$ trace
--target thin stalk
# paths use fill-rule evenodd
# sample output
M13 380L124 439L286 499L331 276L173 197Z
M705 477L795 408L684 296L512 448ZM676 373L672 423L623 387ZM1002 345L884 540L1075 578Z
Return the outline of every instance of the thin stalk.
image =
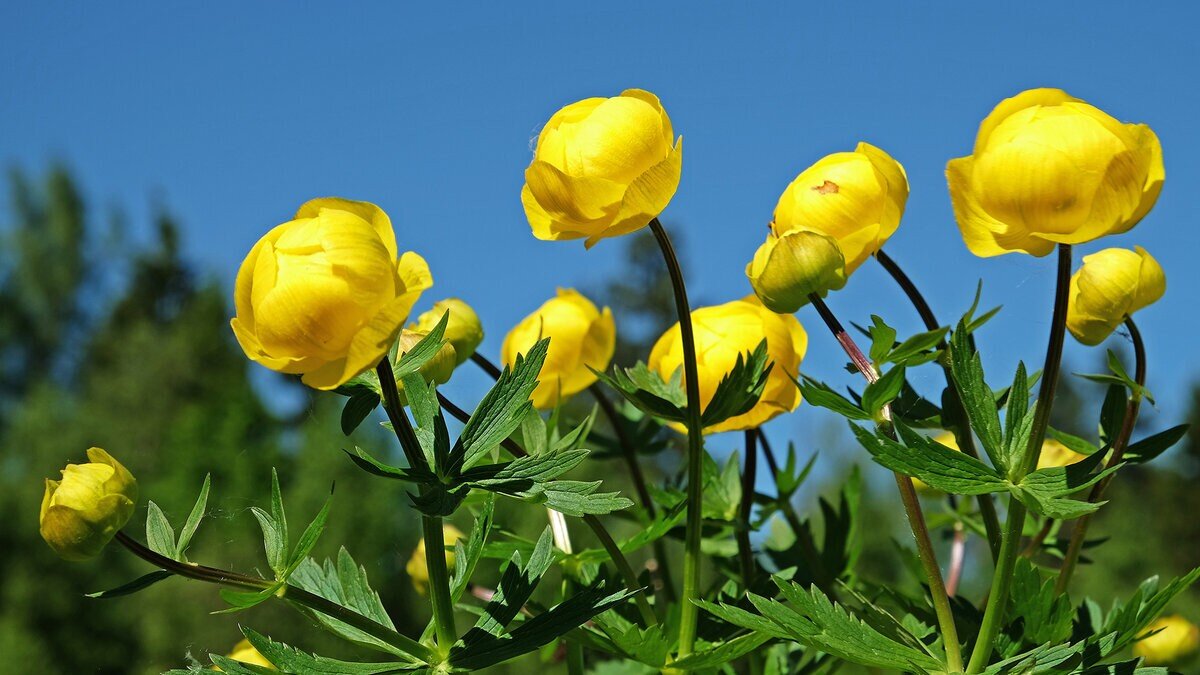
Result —
M548 516L555 544L563 553L569 556L573 554L573 547L565 517L559 512L551 509L547 509ZM566 662L569 675L583 675L585 669L584 654L582 644L574 640L564 640L566 651ZM575 592L575 582L565 574L562 581L562 590L564 599L571 597Z
M596 516L587 513L582 519L597 538L616 566L625 583L626 589L636 593L633 598L646 627L656 625L658 620L644 594L640 592L643 588L638 579L637 575L610 534ZM438 392L440 406L461 422L465 423L471 415ZM514 456L519 457L529 456L527 452L518 444L510 438L503 440L501 445Z
M1142 395L1140 388L1144 387L1146 379L1146 350L1141 334L1131 317L1126 316L1125 323L1134 346L1135 356L1135 381L1140 389L1130 394L1121 428L1113 444L1112 454L1106 464L1106 468L1110 468L1122 462L1138 418ZM1061 594L1066 591L1078 561L1091 519L1091 514L1080 517L1074 526L1071 537L1055 587L1057 593ZM1093 503L1098 502L1103 496L1114 475L1110 475L1094 485L1088 497L1088 502Z
M893 259L880 249L875 255L878 261L897 283L913 305L929 332L942 328L931 307L911 279ZM962 421L962 427L953 430L958 447L966 454L976 459L980 459L963 405L954 382L949 361L943 358L939 360L947 385L947 395L946 403L954 417ZM977 497L988 541L994 562L999 553L1001 534L1001 528L994 501L990 494L982 494ZM947 345L943 339L937 346L945 354Z
M435 655L424 645L354 611L287 583L277 597L329 616L354 627L405 653L412 655L428 663L436 663ZM272 587L276 584L269 580L211 567L181 562L161 555L148 548L123 532L118 531L114 538L134 555L159 568L179 576L242 590L261 591Z
M742 476L742 500L739 506L739 517L737 538L742 575L743 588L748 590L754 581L755 571L755 563L750 538L752 509L755 492L757 457L756 439L758 434L756 427L745 430L745 461Z
M1072 254L1070 245L1059 244L1055 299L1045 362L1029 440L1022 458L1009 472L1009 481L1016 484L1036 467L1048 425L1058 381L1065 336ZM1010 497L1008 517L1002 536L1001 548L978 637L969 661L967 673L973 675L984 671L991 657L996 637L1002 625L1027 512L1025 506L1014 497Z
M703 434L696 349L690 309L682 270L669 236L658 219L654 217L649 224L660 248L671 280L679 323L683 354L684 381L687 405L686 425L688 440L687 465L687 504L681 614L677 654L681 657L692 653L697 633L699 607L693 602L699 597L702 531L703 467Z
M950 560L946 584L947 595L952 598L956 595L965 562L966 534L965 527L960 520L954 523L954 533L951 548Z
M927 580L947 656L947 665L950 672L955 673L962 671L962 659L957 631L949 598L915 488L911 477L896 472L894 476ZM880 377L873 366L817 293L808 297L821 317L858 370L869 383L875 383ZM885 421L884 429L890 435L895 435L890 425L891 415L890 406L884 406L882 414Z
M423 458L420 444L404 411L404 407L399 398L398 387L389 359L385 356L377 366L376 370L380 383L384 409L410 466L415 467L421 466L425 463Z

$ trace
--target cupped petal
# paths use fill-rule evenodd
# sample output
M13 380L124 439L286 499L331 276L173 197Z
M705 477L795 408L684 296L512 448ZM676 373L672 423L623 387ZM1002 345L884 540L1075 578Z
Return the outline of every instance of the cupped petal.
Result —
M525 170L526 184L532 197L543 211L558 224L557 229L589 234L601 231L618 210L625 191L625 185L602 178L571 176L545 162L535 161Z
M764 306L779 314L790 314L807 304L812 294L821 294L842 288L846 282L845 260L837 241L823 234L801 230L793 230L778 237L770 234L747 267L746 272L752 287Z
M1155 204L1161 192L1165 176L1161 144L1155 132L1148 126L1141 124L1131 125L1131 134L1134 138L1135 145L1140 148L1145 148L1147 152L1138 153L1140 157L1145 157L1147 164L1145 173L1146 178L1139 204L1130 218L1125 229L1130 229L1144 218Z
M651 105L660 117L661 127L661 132L665 143L670 147L675 137L673 131L673 127L669 117L658 96L648 91L640 89L633 88L624 90L620 95L624 97L630 97L639 99Z
M991 216L980 203L973 186L974 157L970 156L950 160L947 165L946 175L956 221L968 248L975 256L990 257L1021 251L1039 257L1049 254L1054 248L1054 243L1032 235L1019 227L1011 227Z
M397 262L396 270L399 281L396 290L397 296L416 292L417 296L413 298L413 304L421 292L432 287L433 283L432 275L428 264L424 258L415 252L409 251L401 255Z
M640 98L631 96L617 96L606 100L594 109L587 117L571 127L570 131L560 128L564 134L566 164L563 170L574 177L602 179L620 184L628 184L652 166L664 160L671 150L670 138L664 139L662 132L661 107Z
M865 142L860 142L855 151L868 157L876 171L881 175L886 186L886 202L883 214L879 221L881 242L880 246L896 231L901 220L909 194L909 185L906 173L902 165L882 149Z
M591 235L585 245L588 249L601 239L627 234L643 228L664 211L676 192L681 178L682 158L682 138L680 138L666 160L652 167L631 183L625 192L617 219L608 227L597 234Z
M1141 259L1137 289L1131 302L1130 313L1146 307L1162 298L1166 289L1166 280L1164 271L1160 264L1141 246L1135 246L1135 250Z
M992 133L996 128L1013 114L1034 106L1053 106L1067 102L1080 101L1062 90L1054 88L1037 88L1024 91L1014 96L1001 101L983 121L980 126L974 148L974 153L978 154L986 148L989 143Z
M394 229L389 217L380 207L373 203L333 197L311 199L297 210L296 219L319 217L322 210L326 209L351 213L369 224L389 253L389 258L395 258L398 251Z
M324 366L304 374L301 380L308 386L321 390L330 390L336 388L355 376L373 367L379 363L394 343L420 294L420 291L411 291L397 297L385 305L353 338L343 359L332 361Z

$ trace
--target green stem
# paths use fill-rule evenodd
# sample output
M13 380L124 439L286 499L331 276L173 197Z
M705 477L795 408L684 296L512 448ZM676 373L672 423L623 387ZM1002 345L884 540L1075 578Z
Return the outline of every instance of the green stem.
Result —
M1009 471L1009 481L1017 485L1037 465L1053 405L1058 380L1065 337L1065 329L1071 270L1071 246L1059 243L1055 299L1047 350L1030 436L1022 458ZM1002 625L1027 512L1025 506L1014 497L1010 497L1008 519L1002 535L1001 549L978 637L969 661L967 673L973 675L983 671L990 660L996 638Z
M941 326L927 301L909 277L892 258L880 249L875 255L878 261L897 283L913 305L928 331L938 330ZM966 454L976 459L980 458L960 396L954 383L949 361L943 358L939 360L947 385L947 396L946 403L953 418L961 421L961 425L953 429L958 447ZM997 559L1001 541L1001 532L999 518L991 494L982 494L977 497L993 560ZM937 347L945 353L948 347L943 339Z
M325 615L352 626L405 653L429 663L436 663L435 655L425 646L405 636L354 611L287 583L276 596ZM243 590L260 591L273 587L275 583L265 579L211 567L180 562L155 552L119 530L114 538L134 555L159 568L183 577Z
M1135 381L1140 390L1131 392L1120 431L1114 441L1112 454L1106 464L1106 468L1110 468L1122 462L1137 421L1142 397L1141 389L1146 383L1146 350L1141 334L1131 317L1126 316L1125 323L1134 346L1135 356ZM1075 524L1059 575L1056 581L1056 592L1060 594L1066 591L1078 561L1091 519L1091 513L1081 517ZM1088 502L1095 503L1102 498L1114 475L1110 474L1095 485L1088 496Z
M587 513L582 519L597 538L617 568L628 590L635 593L634 600L646 627L656 625L658 620L644 593L639 592L644 589L638 579L637 575L614 540L596 516ZM441 407L464 424L471 416L438 391L438 397ZM519 457L528 456L527 451L510 438L503 440L501 445L514 456Z
M947 665L951 673L962 672L961 648L947 591L913 482L909 476L896 472L894 476L927 580L947 656ZM880 379L878 373L819 295L811 294L809 299L857 369L870 384ZM885 405L882 412L884 431L894 438L894 431L890 425L891 415L890 405Z
M750 538L751 528L751 518L755 492L757 457L756 439L757 435L757 427L745 430L745 460L742 478L742 500L739 506L739 517L737 538L742 575L743 587L748 591L754 581L755 571L755 562Z
M703 434L697 360L691 314L681 267L669 237L659 220L655 217L649 224L661 250L671 280L679 323L683 354L684 381L687 405L686 425L688 440L687 463L687 507L680 629L677 653L681 657L692 653L697 633L699 607L693 602L699 598L702 526L703 472Z

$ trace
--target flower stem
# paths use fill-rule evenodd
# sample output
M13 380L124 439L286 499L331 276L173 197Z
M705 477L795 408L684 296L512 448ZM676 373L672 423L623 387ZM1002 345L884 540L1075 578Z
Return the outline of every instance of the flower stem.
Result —
M1018 483L1037 465L1053 405L1059 374L1064 343L1072 258L1070 245L1059 244L1055 299L1046 356L1029 440L1022 457L1010 470L1008 478L1014 484ZM1027 511L1025 506L1014 497L1010 497L1007 523L1002 535L1001 548L978 637L971 655L967 671L969 675L980 673L985 669L991 657L995 640L1002 626Z
M434 655L426 646L352 610L290 584L285 584L279 597L348 624L405 653L429 663L436 663ZM161 569L183 577L243 590L260 591L276 585L269 580L211 567L181 562L156 553L123 532L119 530L114 538L136 556Z
M752 506L754 501L756 477L757 457L756 441L757 437L757 427L745 430L745 459L741 485L742 491L739 515L737 538L742 575L743 589L749 590L754 580L755 572L755 563L750 539Z
M626 589L635 593L634 600L646 627L656 625L658 620L651 607L646 599L636 573L614 540L596 516L586 513L582 519L599 541L612 560L625 583ZM440 406L461 422L465 423L471 415L438 392ZM519 457L529 456L527 452L509 437L502 442L502 446L514 456Z
M1135 381L1140 390L1130 393L1120 431L1113 443L1112 454L1106 464L1106 468L1110 468L1122 462L1137 421L1142 397L1141 387L1144 387L1146 379L1146 350L1141 334L1131 317L1126 316L1125 323L1134 346L1135 356ZM1091 513L1081 517L1074 526L1071 537L1055 587L1057 593L1061 594L1066 591L1078 561L1091 519ZM1114 475L1110 474L1093 486L1087 501L1093 504L1102 498Z
M929 304L910 278L890 256L880 249L875 255L878 261L897 283L913 305L929 332L942 328ZM954 383L949 361L944 358L939 360L946 380L947 388L946 404L953 418L962 421L961 426L953 430L958 447L966 454L976 459L980 459L980 453L976 447L962 402ZM998 556L1001 538L1001 528L994 501L990 494L980 494L977 499L994 561ZM938 347L944 354L948 348L944 340L939 343Z
M947 656L947 667L952 674L962 671L962 659L957 631L947 591L913 482L910 477L896 472L894 476L927 580ZM848 356L869 384L879 380L878 373L819 295L811 294L809 299ZM890 405L883 408L884 430L890 436L895 436L890 424L891 414Z
M688 440L687 463L687 504L681 614L677 653L681 658L692 652L697 633L699 608L694 602L699 596L702 528L703 470L703 434L697 360L691 314L683 274L675 250L667 233L658 219L654 217L649 224L660 248L671 280L679 322L683 354L684 381L686 396L686 424Z

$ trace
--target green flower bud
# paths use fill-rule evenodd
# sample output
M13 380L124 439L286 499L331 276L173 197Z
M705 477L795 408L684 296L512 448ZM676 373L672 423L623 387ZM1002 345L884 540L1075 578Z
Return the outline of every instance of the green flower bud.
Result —
M69 464L62 472L61 481L47 479L40 514L40 532L47 544L63 559L75 561L84 560L96 556L132 516L137 497L137 484L135 478L121 464L102 449L93 447L86 451L90 462L83 464Z
M757 251L753 259L746 267L746 273L756 294L764 306L777 313L790 314L809 303L809 296L815 293L822 296L828 291L842 288L846 281L845 260L836 240L820 233L801 230L793 230L778 236L772 233Z

